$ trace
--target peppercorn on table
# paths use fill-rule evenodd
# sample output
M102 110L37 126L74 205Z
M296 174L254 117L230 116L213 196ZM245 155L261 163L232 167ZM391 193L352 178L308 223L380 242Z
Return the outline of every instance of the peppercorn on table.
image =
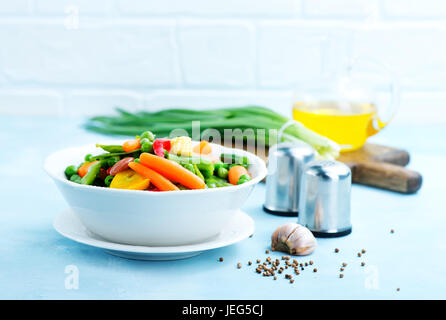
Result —
M352 234L341 238L318 239L318 247L311 255L304 257L292 257L288 260L282 260L283 253L270 251L271 235L277 226L289 222L296 222L294 218L269 215L262 210L265 189L263 184L258 185L243 208L255 221L254 236L232 246L205 252L193 258L164 262L152 262L128 260L110 255L99 249L76 243L59 235L52 227L54 217L68 206L42 168L43 159L51 152L69 146L99 141L104 137L82 130L81 125L84 120L59 117L1 117L0 122L0 140L3 146L0 161L0 188L2 196L0 220L0 298L19 299L337 299L444 299L446 283L446 234L444 230L446 218L443 196L444 183L439 171L446 161L443 125L415 126L393 125L371 141L407 149L413 157L409 166L421 172L425 183L416 195L404 195L356 185L352 189ZM259 263L279 260L285 271L266 277L255 271ZM299 265L299 275L290 267L285 270L286 261L292 265L295 258Z

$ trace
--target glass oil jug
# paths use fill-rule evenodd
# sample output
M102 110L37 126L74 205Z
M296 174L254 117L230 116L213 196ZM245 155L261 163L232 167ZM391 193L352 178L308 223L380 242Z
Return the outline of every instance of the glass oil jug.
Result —
M300 122L310 129L338 143L341 147L342 152L355 150L363 146L368 137L376 134L388 124L394 115L399 103L399 96L398 81L390 69L381 63L371 59L362 57L350 60L344 71L328 76L313 79L299 84L294 94L293 101L293 119Z

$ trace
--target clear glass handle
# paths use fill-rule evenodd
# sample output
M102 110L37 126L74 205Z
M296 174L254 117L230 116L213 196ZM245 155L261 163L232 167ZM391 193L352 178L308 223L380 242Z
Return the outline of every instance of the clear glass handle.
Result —
M377 110L377 115L374 117L372 119L368 129L368 135L371 136L378 132L390 123L399 107L400 92L398 79L395 73L386 65L372 58L367 57L363 56L359 56L352 59L348 65L347 70L347 74L350 78L353 72L360 62L366 62L370 64L374 67L383 71L389 79L389 87L390 97L389 102L384 108L383 105L376 106ZM382 114L383 109L385 109L386 116L383 117Z

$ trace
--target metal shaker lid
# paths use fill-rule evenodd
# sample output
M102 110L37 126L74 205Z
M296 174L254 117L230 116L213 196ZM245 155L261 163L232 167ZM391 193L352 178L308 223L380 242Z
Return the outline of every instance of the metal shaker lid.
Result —
M340 162L323 160L321 161L313 161L306 166L302 177L302 182L300 194L299 218L298 222L311 230L315 236L324 237L334 237L348 234L352 231L350 217L351 187L351 172L348 166Z
M268 162L268 174L266 180L266 194L264 208L269 213L285 216L297 216L299 205L299 193L302 173L305 165L314 159L315 153L312 147L303 142L286 142L272 146L269 151Z

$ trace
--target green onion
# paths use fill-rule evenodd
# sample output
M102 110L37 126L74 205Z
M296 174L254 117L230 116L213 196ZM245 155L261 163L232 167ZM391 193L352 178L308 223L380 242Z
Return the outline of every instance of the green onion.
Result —
M155 112L142 111L133 113L117 108L118 115L110 116L99 116L91 118L84 126L88 129L99 133L129 136L134 136L148 129L159 137L172 136L172 131L180 129L185 131L194 140L200 140L207 129L216 129L224 139L224 129L233 130L233 141L247 142L252 141L258 146L264 146L269 147L279 142L278 131L291 120L265 107L255 106L248 106L244 107L238 107L202 110L178 109L167 109ZM296 121L287 127L280 138L280 142L285 141L295 142L304 141L313 147L321 158L332 159L338 157L340 148L336 143L312 131ZM200 129L199 136L193 136L193 121L199 121ZM263 129L264 133L257 131Z

